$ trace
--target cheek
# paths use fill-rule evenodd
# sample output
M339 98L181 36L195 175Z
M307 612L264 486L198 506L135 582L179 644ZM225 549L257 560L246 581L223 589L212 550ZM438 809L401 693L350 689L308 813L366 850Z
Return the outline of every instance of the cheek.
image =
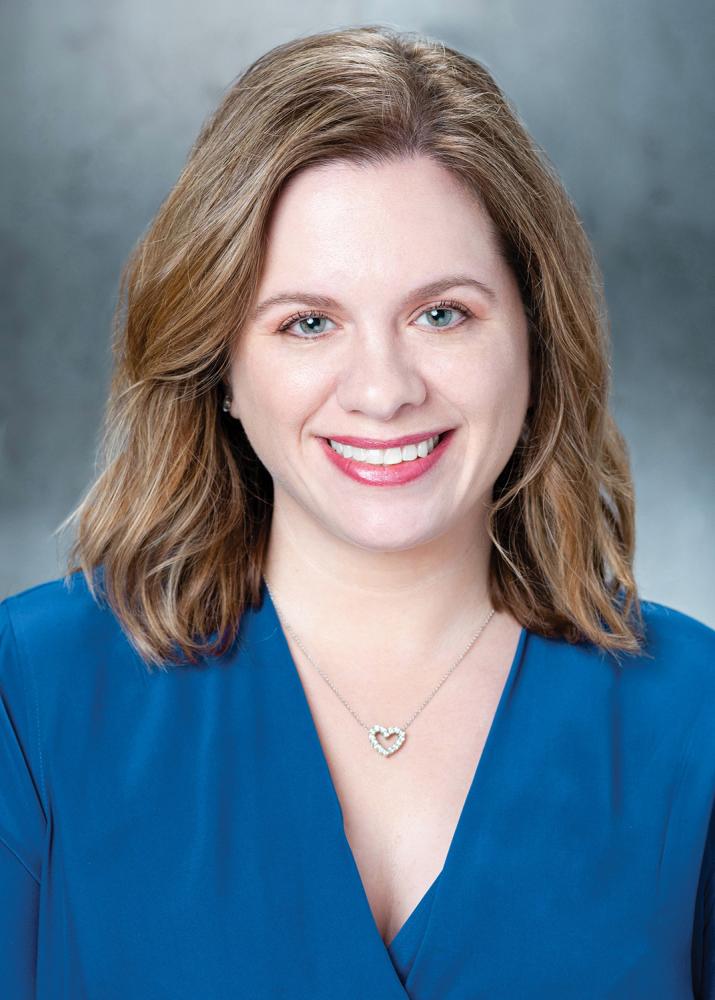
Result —
M528 403L529 393L529 380L528 361L519 351L508 351L465 361L463 365L448 372L441 373L440 377L445 395L449 398L467 414L476 417L502 419L511 412L516 423L520 425Z
M293 441L300 433L302 427L315 406L315 387L306 372L282 364L268 363L247 351L239 358L235 359L231 369L231 381L235 403L235 411L256 451L276 453L281 450L284 439Z
M529 381L528 357L520 352L508 349L467 365L459 372L455 371L452 383L444 386L445 397L451 401L468 426L468 441L479 477L485 481L494 481L503 468L516 446L528 405L530 388Z

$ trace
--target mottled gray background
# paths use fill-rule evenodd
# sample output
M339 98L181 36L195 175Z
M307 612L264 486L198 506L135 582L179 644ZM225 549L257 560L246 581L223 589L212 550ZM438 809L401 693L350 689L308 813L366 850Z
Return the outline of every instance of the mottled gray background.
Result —
M638 504L637 577L643 597L671 605L715 626L713 515L715 486L713 363L713 195L708 182L713 160L713 18L708 0L672 4L672 0L540 0L383 3L276 3L267 7L224 1L63 0L43 3L16 0L3 6L2 79L2 354L0 598L61 573L61 547L51 533L71 509L92 477L100 416L108 384L110 323L121 264L172 186L201 123L242 68L269 47L297 35L353 24L378 22L431 34L485 62L560 172L584 219L604 272L614 340L614 411L630 445Z

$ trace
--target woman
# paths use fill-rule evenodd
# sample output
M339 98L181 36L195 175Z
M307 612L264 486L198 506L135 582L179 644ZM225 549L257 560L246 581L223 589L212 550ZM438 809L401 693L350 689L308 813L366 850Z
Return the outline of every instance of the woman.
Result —
M303 37L268 52L241 76L202 130L183 173L125 268L101 473L71 518L77 528L67 575L2 601L0 853L3 996L55 998L497 998L675 998L715 996L713 882L715 631L685 614L638 597L633 574L634 504L626 447L608 409L608 342L598 269L569 197L485 68L441 43L373 26Z

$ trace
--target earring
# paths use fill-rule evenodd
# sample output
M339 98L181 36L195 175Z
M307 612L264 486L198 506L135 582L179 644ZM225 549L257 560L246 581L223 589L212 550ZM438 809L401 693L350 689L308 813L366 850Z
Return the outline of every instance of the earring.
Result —
M230 395L227 394L224 398L222 405L223 412L228 413L230 410L232 400Z

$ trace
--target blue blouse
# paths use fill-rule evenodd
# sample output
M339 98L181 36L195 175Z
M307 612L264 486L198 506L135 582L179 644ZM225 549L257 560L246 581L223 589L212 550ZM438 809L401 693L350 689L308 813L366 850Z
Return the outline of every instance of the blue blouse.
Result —
M264 581L260 606L244 613L234 647L224 656L148 673L109 608L94 602L79 572L69 588L55 579L0 601L0 995L5 1000L222 1000L236 997L299 1000L480 1000L547 998L649 1000L715 997L715 630L662 604L643 602L648 644L643 654L608 655L589 643L572 644L523 629L482 755L471 783L443 868L388 948L380 936L344 830L342 812L298 672Z

